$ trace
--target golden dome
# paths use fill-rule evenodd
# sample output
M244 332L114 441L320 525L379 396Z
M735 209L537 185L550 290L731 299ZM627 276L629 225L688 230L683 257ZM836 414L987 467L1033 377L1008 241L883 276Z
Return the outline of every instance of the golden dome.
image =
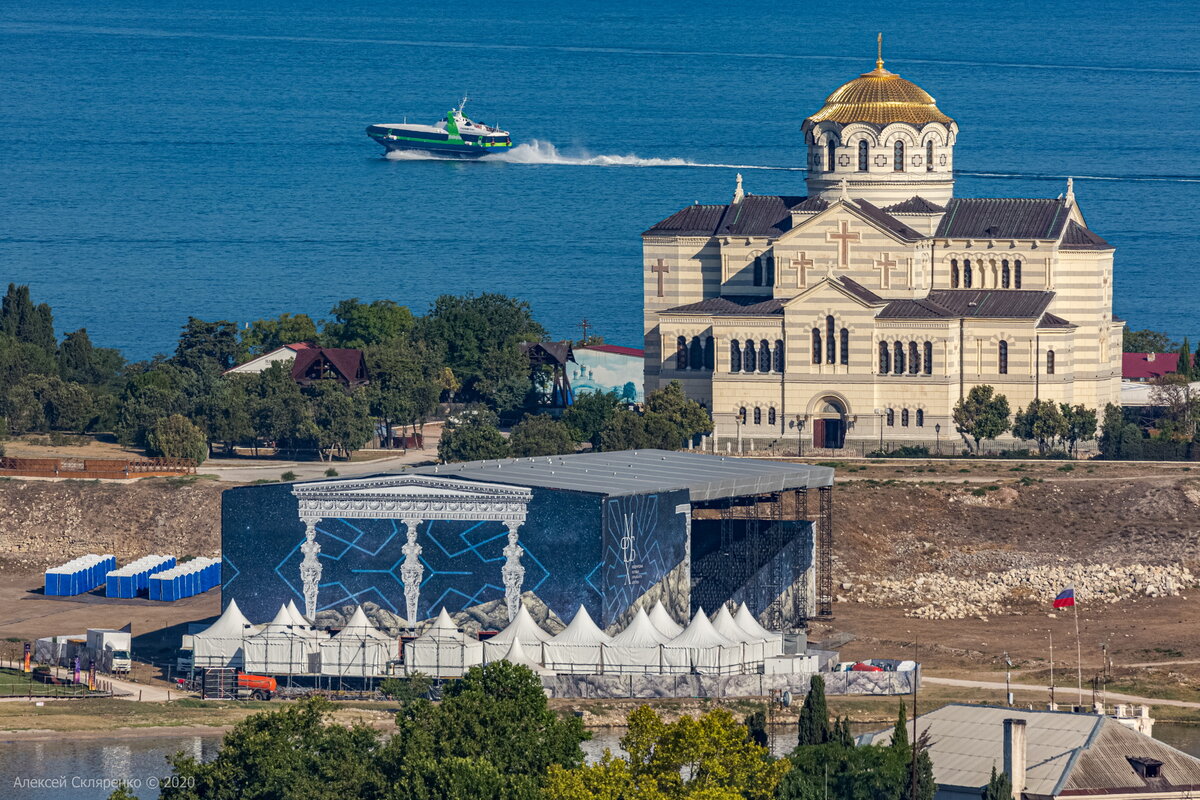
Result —
M936 107L934 98L915 84L883 68L883 61L881 57L876 63L876 69L848 82L837 89L827 97L822 108L807 119L813 123L829 120L844 124L859 122L883 125L895 122L902 122L920 125L930 122L949 124L954 121Z

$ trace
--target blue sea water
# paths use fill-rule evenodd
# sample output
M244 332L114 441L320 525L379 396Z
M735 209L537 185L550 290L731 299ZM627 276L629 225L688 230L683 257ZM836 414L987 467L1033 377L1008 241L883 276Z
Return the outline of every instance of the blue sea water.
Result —
M641 231L687 203L726 201L741 170L749 192L803 194L801 122L838 85L873 66L876 31L884 31L887 66L929 90L962 127L956 154L959 196L1057 196L1071 174L1088 224L1117 246L1116 312L1132 324L1200 339L1194 287L1200 175L1195 157L1200 115L1200 13L1195 2L881 2L789 4L692 0L443 4L316 0L107 0L101 4L45 0L0 3L0 61L5 79L0 109L0 279L25 283L54 307L60 332L86 326L95 340L139 358L170 349L186 317L248 321L292 310L322 318L339 298L392 298L422 312L439 293L499 291L525 298L555 336L578 336L581 317L613 343L641 343ZM503 160L481 163L386 159L363 132L369 122L434 121L465 93L475 119L507 127L523 145Z

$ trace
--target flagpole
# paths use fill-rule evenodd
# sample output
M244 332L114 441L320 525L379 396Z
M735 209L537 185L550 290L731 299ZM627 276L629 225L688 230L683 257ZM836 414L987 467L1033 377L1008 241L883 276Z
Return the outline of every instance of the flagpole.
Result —
M1054 659L1053 636L1052 628L1049 630L1050 650L1050 701L1052 705L1055 704L1055 691L1054 668Z
M1081 645L1079 636L1078 613L1078 605L1077 598L1073 598L1073 605L1076 637L1077 643L1077 678L1079 705L1083 706L1082 683L1081 652Z

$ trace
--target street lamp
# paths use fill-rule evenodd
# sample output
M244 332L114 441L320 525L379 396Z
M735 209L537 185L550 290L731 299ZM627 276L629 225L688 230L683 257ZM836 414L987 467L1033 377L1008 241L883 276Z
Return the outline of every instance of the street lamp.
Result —
M938 422L935 426L935 431L937 438L937 453L940 457L940 434L941 426Z
M879 432L879 451L882 452L883 448L883 440L884 414L883 410L877 408L873 411L877 417Z
M1003 653L1006 666L1006 704L1011 707L1013 704L1013 695L1010 688L1010 682L1011 670L1013 663L1006 652Z
M807 421L801 415L797 414L794 420L790 421L788 426L795 428L797 433L798 457L803 457L802 443L803 441L802 431Z

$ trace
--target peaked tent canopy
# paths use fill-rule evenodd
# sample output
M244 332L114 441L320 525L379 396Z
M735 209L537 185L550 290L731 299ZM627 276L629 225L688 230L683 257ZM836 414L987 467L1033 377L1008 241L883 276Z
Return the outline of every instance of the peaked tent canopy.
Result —
M520 639L514 639L506 652L500 659L516 665L524 666L532 670L535 674L542 675L551 675L555 674L553 670L546 667L531 657L526 651L522 645Z
M404 645L405 661L407 673L421 672L435 678L462 676L470 666L483 663L483 644L473 638L468 637L459 630L443 607L431 626L420 636Z
M778 632L772 632L761 626L750 611L744 602L734 616L734 620L740 628L752 636L761 638L764 642L764 657L780 655L783 651L782 634Z
M484 642L485 650L488 661L501 659L514 639L519 639L528 645L544 643L552 638L550 634L546 633L532 618L525 606L521 605L516 616L502 632Z
M575 672L587 674L597 674L602 670L602 647L612 640L596 625L581 603L570 624L546 643L543 650L546 665L561 672Z
M193 636L193 665L199 668L230 667L244 667L243 643L246 637L255 633L256 629L242 613L235 600L231 601L219 618L205 630Z
M315 672L315 658L319 652L318 642L311 632L296 624L286 605L282 605L276 616L257 633L246 638L243 646L245 667L248 672L258 672L268 674L290 674Z
M662 603L661 599L659 599L649 613L649 619L660 632L668 639L676 637L683 631L683 627L676 622L666 610Z
M744 665L761 663L764 658L764 641L753 636L738 625L729 611L727 605L722 604L721 608L711 619L715 631L741 647L741 660Z
M643 608L639 608L634 617L623 631L613 637L610 645L605 645L603 649L605 673L657 674L661 668L661 645L668 640L652 623Z
M703 610L699 608L687 627L664 646L663 657L665 671L678 672L691 672L709 674L720 674L742 671L741 644L734 643L716 631Z
M345 627L330 639L320 643L321 663L321 673L327 675L340 675L369 676L385 674L387 663L395 651L395 640L371 625L362 608L358 606Z

